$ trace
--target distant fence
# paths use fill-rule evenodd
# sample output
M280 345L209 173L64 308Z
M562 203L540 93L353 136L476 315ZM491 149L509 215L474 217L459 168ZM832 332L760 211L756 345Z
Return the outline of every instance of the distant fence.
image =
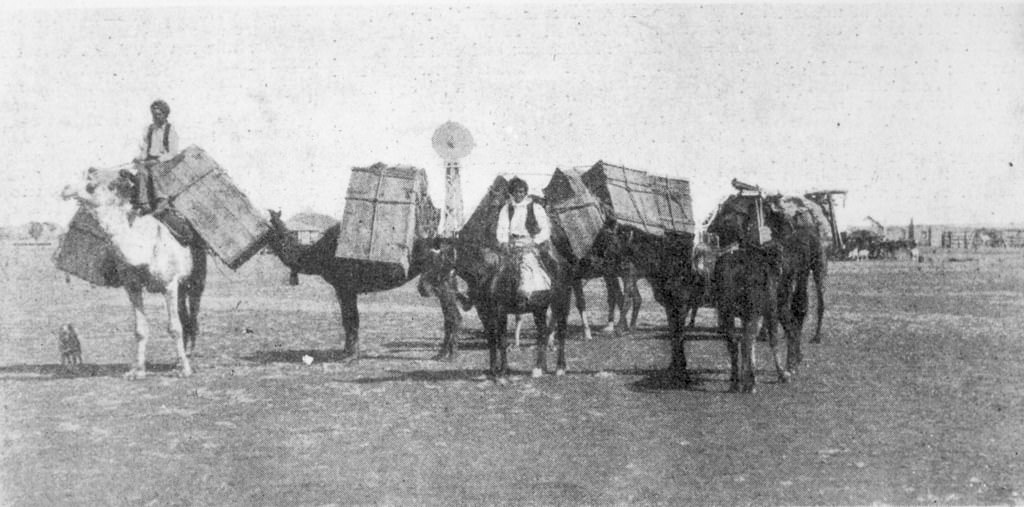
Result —
M984 247L1005 248L1024 248L1024 229L1010 229L951 227L919 226L914 237L918 245L954 249L971 249Z

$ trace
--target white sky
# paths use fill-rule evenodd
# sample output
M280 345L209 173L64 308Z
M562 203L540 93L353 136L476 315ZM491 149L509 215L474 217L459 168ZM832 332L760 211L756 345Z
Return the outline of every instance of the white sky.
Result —
M434 202L443 203L443 165L429 143L436 126L454 120L471 129L478 147L462 163L467 216L499 172L550 173L557 166L591 165L598 159L691 180L698 221L729 191L732 177L793 194L824 187L850 191L839 221L842 229L870 215L887 225L938 223L1024 223L1024 4L872 5L717 4L536 6L479 4L458 6L184 7L151 9L7 10L0 17L0 146L5 159L0 174L1 225L37 220L67 223L74 206L58 199L60 188L90 166L114 166L132 159L154 98L168 100L183 146L198 144L220 163L256 206L292 213L310 210L341 216L349 168L380 162L421 166L428 171Z

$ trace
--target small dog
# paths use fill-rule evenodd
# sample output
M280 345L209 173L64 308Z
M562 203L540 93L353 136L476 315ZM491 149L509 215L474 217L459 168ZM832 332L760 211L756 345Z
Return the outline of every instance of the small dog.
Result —
M75 366L82 363L81 348L77 334L72 324L68 323L61 326L58 332L58 348L61 359L61 365L66 369L74 369Z

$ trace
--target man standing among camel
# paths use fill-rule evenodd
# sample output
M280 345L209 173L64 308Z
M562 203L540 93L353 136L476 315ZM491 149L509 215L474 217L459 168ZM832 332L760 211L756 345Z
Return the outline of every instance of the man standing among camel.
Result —
M153 213L157 215L164 213L168 209L167 197L158 186L153 184L152 172L153 168L157 163L171 160L179 151L178 136L173 126L167 121L170 111L168 104L162 100L156 100L151 104L150 109L153 121L145 130L138 154L133 161L137 168L136 181L136 187L138 191L138 205L142 214Z

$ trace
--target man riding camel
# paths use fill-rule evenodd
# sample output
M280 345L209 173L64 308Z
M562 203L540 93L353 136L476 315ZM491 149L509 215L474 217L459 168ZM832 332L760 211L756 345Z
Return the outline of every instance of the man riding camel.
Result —
M156 100L151 104L150 109L153 122L146 127L142 141L139 146L139 154L132 160L136 167L136 186L138 193L138 204L141 214L152 213L159 216L168 210L168 200L158 185L154 185L152 175L153 168L157 163L169 161L179 152L179 140L178 135L173 126L167 121L170 111L168 104L162 100Z
M503 253L510 256L511 267L518 268L520 272L520 294L528 300L533 293L551 290L551 267L553 260L549 258L552 246L550 242L551 230L550 222L543 206L528 195L529 187L525 181L515 176L509 182L509 200L507 206L503 206L500 211L496 228L496 237Z
M502 208L503 212L499 216L496 232L497 240L503 251L508 252L512 248L533 245L542 245L550 240L550 223L543 206L535 205L534 199L528 196L529 185L523 180L514 176L509 182L509 202L507 206Z
M161 185L154 183L154 170L157 165L172 160L179 152L179 137L173 126L167 121L170 111L168 104L162 100L156 100L149 106L153 122L146 127L137 155L133 160L136 169L135 180L137 196L135 204L140 215L151 214L169 227L174 235L185 245L202 245L201 241L195 234L188 221L173 210Z

